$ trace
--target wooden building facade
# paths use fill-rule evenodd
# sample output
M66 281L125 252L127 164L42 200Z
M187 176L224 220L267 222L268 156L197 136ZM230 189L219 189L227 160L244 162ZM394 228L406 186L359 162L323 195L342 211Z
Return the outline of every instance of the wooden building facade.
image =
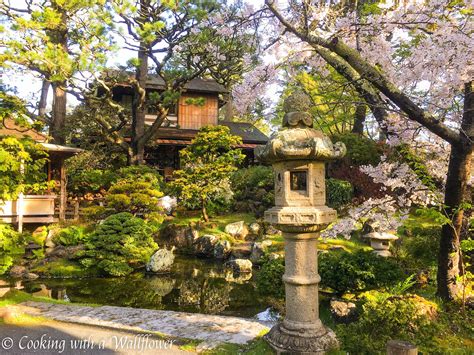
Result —
M167 119L156 135L152 143L147 146L145 152L145 159L148 164L156 168L169 180L173 171L179 168L179 151L189 145L201 127L211 125L226 125L232 134L240 136L244 142L239 146L246 156L246 165L254 163L253 149L257 146L266 144L268 137L250 123L223 121L219 121L219 110L226 103L221 100L221 95L227 94L225 88L212 80L196 78L189 82L186 86L178 101L176 106L169 111ZM125 85L114 88L114 99L126 106L131 107L132 99L132 92L130 87ZM147 96L154 91L163 90L164 83L160 77L150 76L147 83ZM157 116L151 105L147 109L145 123L151 125Z

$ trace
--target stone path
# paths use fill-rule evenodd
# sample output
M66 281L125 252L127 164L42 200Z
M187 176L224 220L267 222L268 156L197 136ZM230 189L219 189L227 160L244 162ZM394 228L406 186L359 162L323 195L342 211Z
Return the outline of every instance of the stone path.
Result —
M158 332L166 336L209 341L215 343L222 343L245 344L269 329L271 324L257 320L234 317L156 310L129 308L109 306L93 307L55 304L36 302L25 302L20 305L21 311L27 314L41 316L58 321L107 327L117 329L144 332Z

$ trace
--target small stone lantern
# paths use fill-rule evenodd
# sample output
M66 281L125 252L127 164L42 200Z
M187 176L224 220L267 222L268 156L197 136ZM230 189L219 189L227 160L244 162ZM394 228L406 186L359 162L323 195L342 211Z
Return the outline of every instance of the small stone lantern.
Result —
M384 257L391 257L390 246L390 242L399 239L396 235L384 232L372 232L365 235L364 237L370 239L370 245L374 250L373 252L377 255Z
M275 206L265 212L265 220L283 232L285 243L285 273L283 277L286 295L286 317L284 321L274 326L265 338L277 352L296 354L319 354L338 346L337 340L333 331L323 325L319 317L318 289L320 280L317 263L317 241L320 231L336 219L336 211L326 206L325 177L325 161L343 157L346 151L343 143L333 144L323 133L312 128L313 122L311 115L307 111L310 105L309 98L301 92L296 92L285 100L284 108L286 113L283 120L283 127L288 128L279 132L263 147L256 148L255 155L259 161L272 164L275 178Z

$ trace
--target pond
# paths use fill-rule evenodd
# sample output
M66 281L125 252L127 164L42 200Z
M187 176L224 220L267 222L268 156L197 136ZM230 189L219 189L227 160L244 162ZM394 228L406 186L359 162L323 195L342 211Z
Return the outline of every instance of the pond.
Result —
M205 260L186 257L177 257L171 273L166 275L147 275L143 273L138 273L122 278L47 279L41 279L16 283L16 287L34 295L58 299L67 300L71 302L166 310L170 310L245 317L253 317L258 314L269 315L266 311L269 306L257 292L255 284L255 273L239 276L235 275L221 264Z

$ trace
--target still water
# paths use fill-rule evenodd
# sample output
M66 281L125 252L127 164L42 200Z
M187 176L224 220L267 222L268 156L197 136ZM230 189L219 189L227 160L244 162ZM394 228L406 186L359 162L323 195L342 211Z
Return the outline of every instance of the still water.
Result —
M171 273L166 275L147 275L140 273L120 278L49 279L41 279L16 283L16 287L26 292L39 296L61 299L73 302L141 308L169 310L248 317L267 314L268 305L256 291L255 280L255 274L237 276L220 264L200 259L177 257Z

